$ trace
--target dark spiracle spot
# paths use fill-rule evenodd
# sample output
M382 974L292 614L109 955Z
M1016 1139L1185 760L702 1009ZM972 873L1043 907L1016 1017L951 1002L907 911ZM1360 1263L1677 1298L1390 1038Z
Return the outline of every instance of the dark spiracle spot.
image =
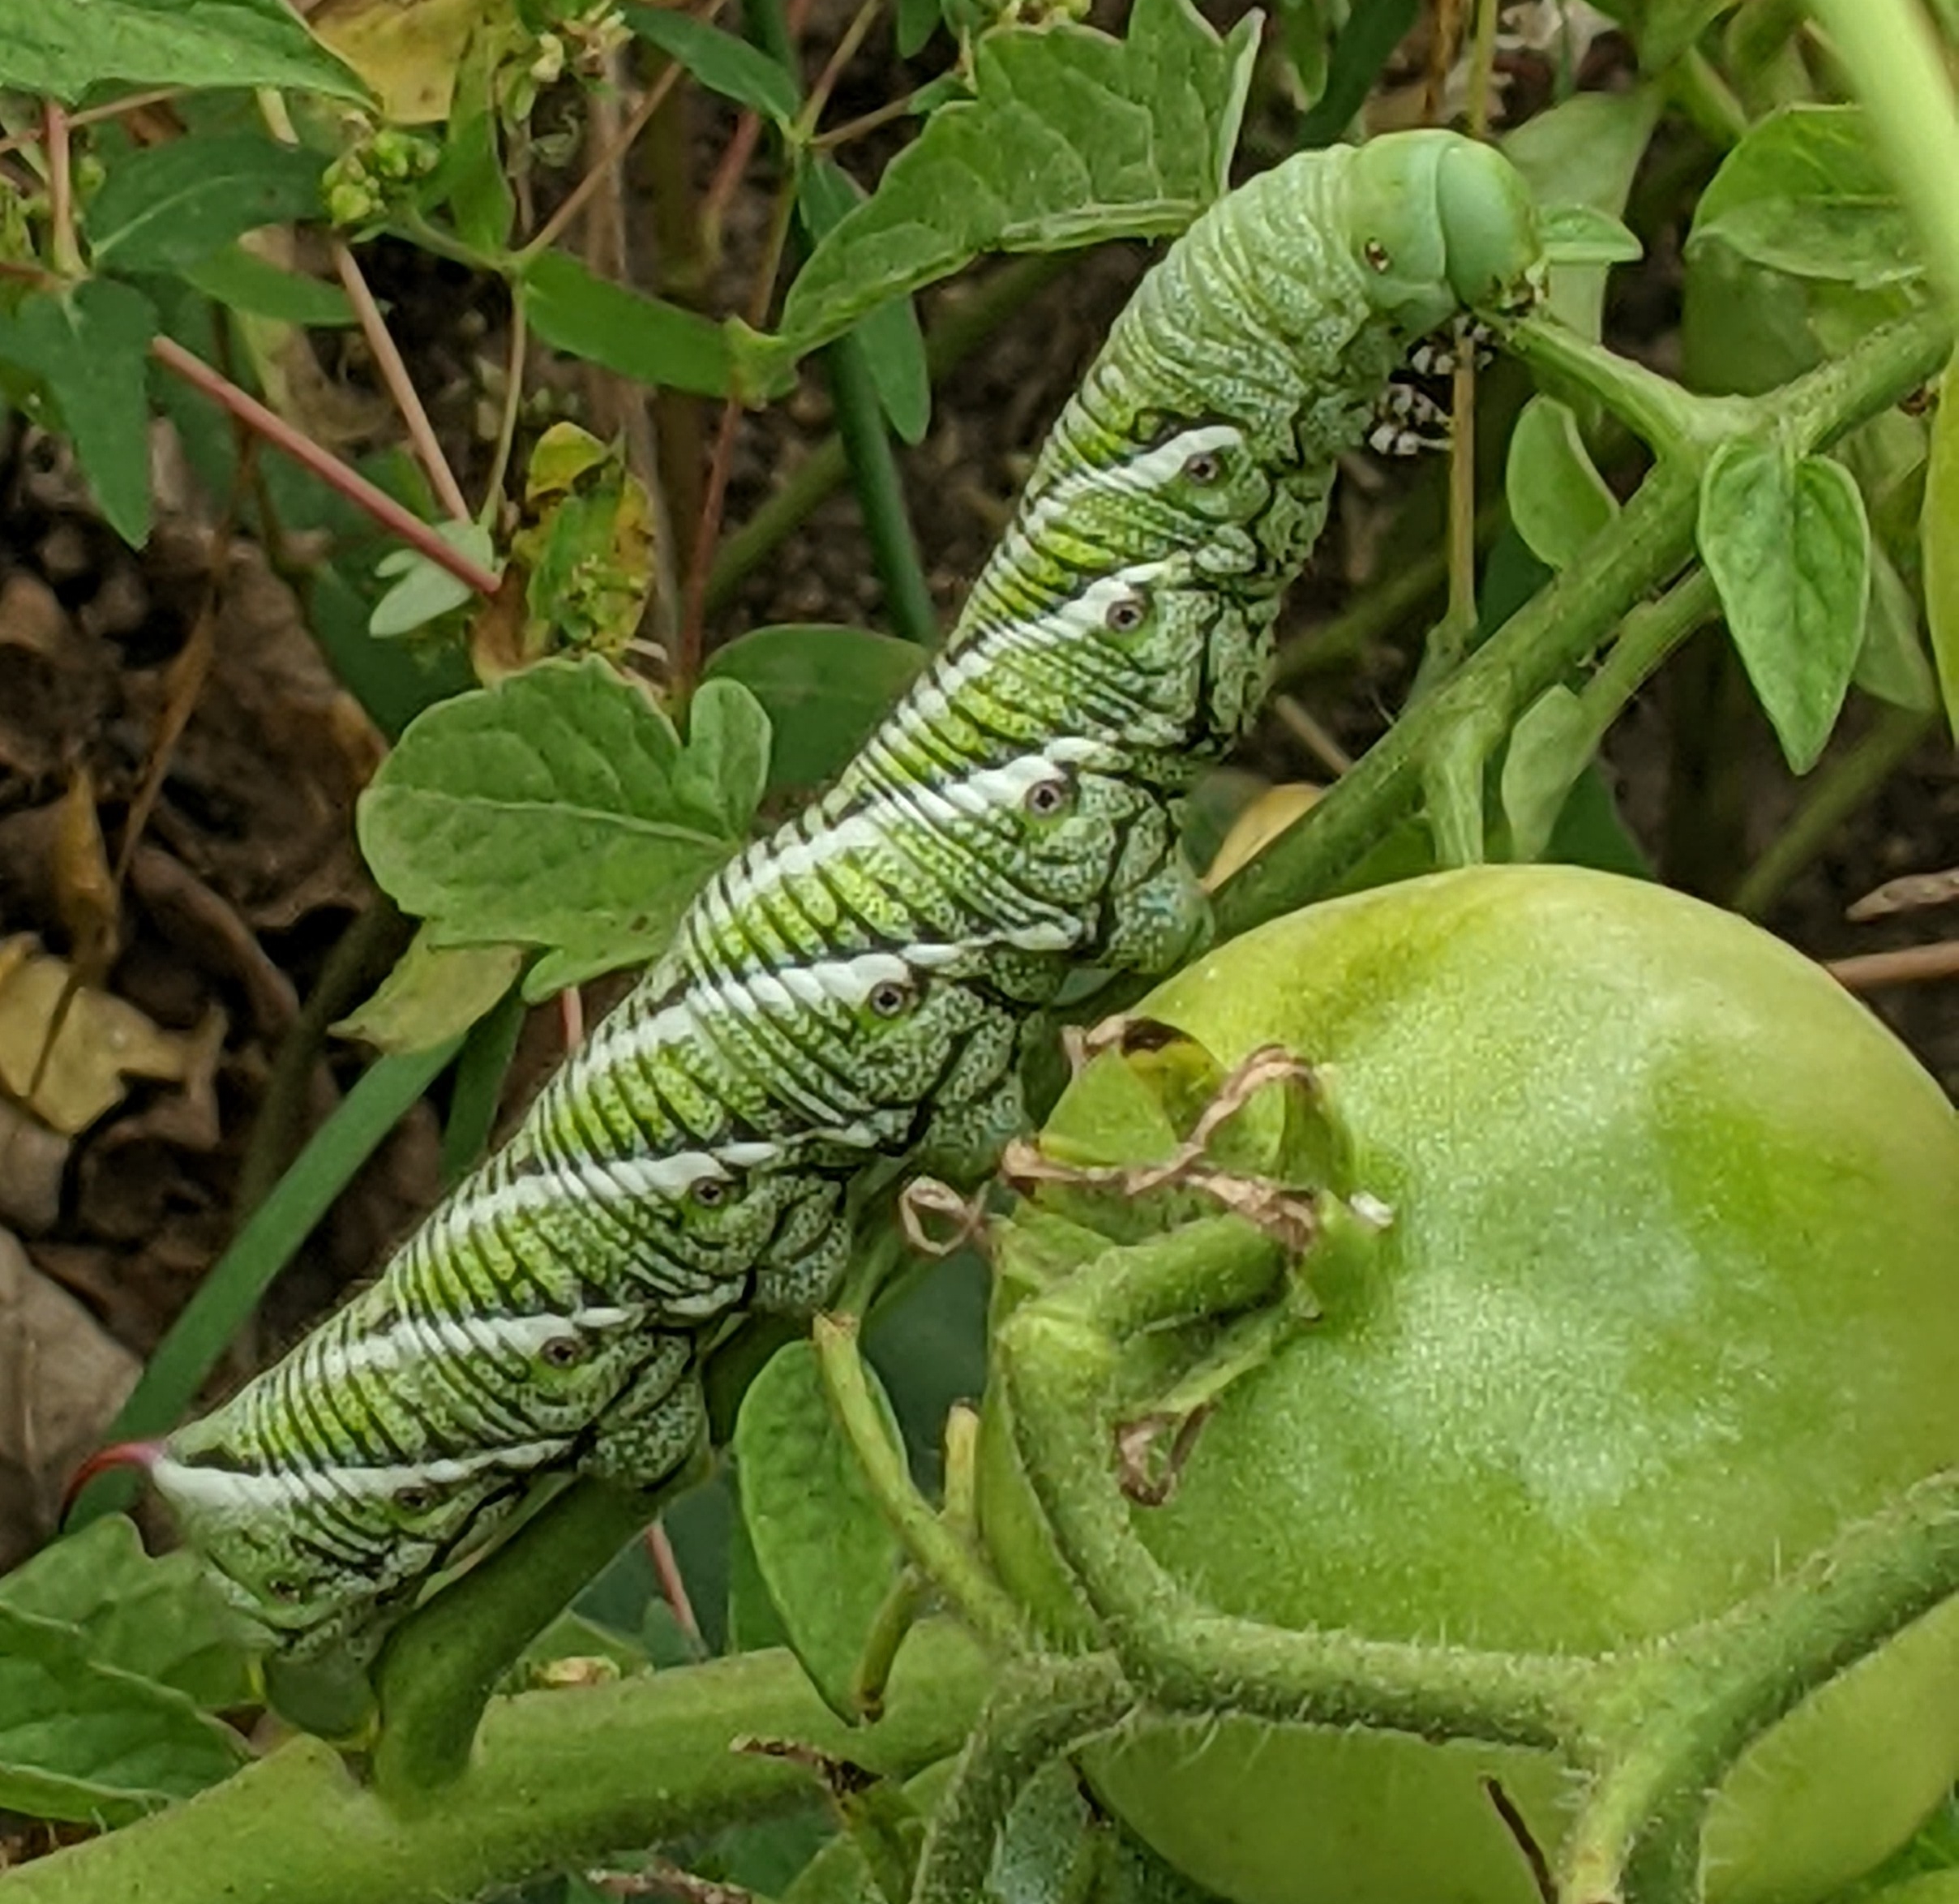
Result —
M394 1495L395 1504L405 1512L414 1513L422 1512L434 1504L435 1495L435 1489L427 1483L409 1483L397 1490Z
M1025 809L1035 818L1048 818L1060 814L1069 804L1071 788L1065 778L1038 782L1028 789L1024 799Z
M1367 240L1363 248L1363 255L1368 266L1377 273L1385 272L1390 267L1391 260L1389 252L1378 241L1371 238Z
M898 980L885 980L875 986L868 994L868 1003L874 1015L888 1020L902 1015L912 1001L912 990L909 986Z
M585 1352L583 1340L574 1334L550 1338L542 1344L539 1353L542 1360L549 1366L564 1368L574 1366L583 1359Z
M1142 627L1147 613L1147 599L1139 593L1133 593L1119 598L1111 603L1105 614L1105 624L1112 633L1131 633Z

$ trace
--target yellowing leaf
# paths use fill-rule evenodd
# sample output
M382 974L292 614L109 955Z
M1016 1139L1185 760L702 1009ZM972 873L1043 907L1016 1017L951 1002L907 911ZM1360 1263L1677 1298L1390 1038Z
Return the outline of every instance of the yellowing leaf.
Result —
M506 0L328 0L310 16L312 32L358 74L378 97L383 117L399 125L440 122L449 115L455 78L468 40L479 24L506 10Z
M0 941L0 1085L52 1129L71 1134L84 1130L117 1104L126 1094L125 1077L137 1076L174 1082L186 1079L195 1059L198 1043L192 1036L161 1030L144 1014L120 998L86 985L75 988L64 1014L60 1007L71 977L67 962L39 953L25 935ZM51 1051L45 1049L60 1013Z
M1214 891L1297 821L1317 801L1323 790L1310 783L1282 783L1269 787L1244 808L1229 828L1202 881L1207 891Z

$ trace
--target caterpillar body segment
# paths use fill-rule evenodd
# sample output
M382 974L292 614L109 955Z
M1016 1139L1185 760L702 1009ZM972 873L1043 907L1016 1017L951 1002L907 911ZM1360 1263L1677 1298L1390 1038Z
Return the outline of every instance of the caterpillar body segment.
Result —
M1388 380L1417 338L1471 310L1498 317L1528 301L1542 270L1533 217L1520 182L1495 152L1437 131L1294 158L1213 207L1147 278L1040 453L1011 526L978 580L949 642L826 795L708 881L658 965L545 1088L509 1143L454 1190L367 1290L216 1411L172 1437L154 1460L156 1485L235 1597L296 1651L373 1637L384 1615L494 1529L539 1477L583 1470L652 1486L685 1464L701 1434L697 1357L731 1319L755 1306L806 1311L834 1289L850 1249L854 1188L898 1164L972 1177L1022 1125L1018 1058L1029 1023L1080 966L1154 971L1175 964L1207 929L1204 898L1177 845L1175 797L1241 736L1261 697L1279 600L1323 527L1337 458L1377 427Z

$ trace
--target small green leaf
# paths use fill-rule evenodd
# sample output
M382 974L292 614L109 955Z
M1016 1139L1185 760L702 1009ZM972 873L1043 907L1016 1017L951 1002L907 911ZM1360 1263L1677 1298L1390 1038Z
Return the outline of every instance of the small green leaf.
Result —
M800 104L795 83L784 66L744 41L679 11L629 5L622 9L626 22L635 34L659 48L705 86L756 110L787 131L793 123Z
M339 286L278 267L234 242L180 268L178 274L205 296L231 310L304 328L344 327L356 322L351 306Z
M1545 208L1540 221L1551 268L1546 309L1583 337L1598 338L1609 266L1640 255L1639 243L1619 221L1635 175L1647 149L1663 102L1659 88L1644 85L1624 93L1580 92L1523 124L1503 140L1503 149Z
M367 628L376 639L405 636L477 598L470 585L425 555L409 548L389 551L375 565L376 576L393 580L387 592L375 603ZM450 521L436 525L436 534L457 551L492 569L498 566L494 540L489 530L473 522Z
M430 202L449 205L459 233L471 247L487 256L500 255L509 242L516 212L515 198L508 180L492 99L495 59L502 45L501 36L488 31L473 34L462 70L458 74L441 157L430 186Z
M1255 49L1257 23L1247 18L1222 41L1185 0L1137 0L1125 41L1074 24L986 32L975 45L975 100L936 112L916 140L888 165L876 193L818 245L790 290L780 327L784 348L799 354L831 340L879 305L947 276L984 251L1060 251L1115 237L1178 233L1224 191Z
M1735 6L1738 0L1648 0L1644 6L1638 39L1642 66L1650 72L1664 69L1688 53L1709 24Z
M41 381L58 409L95 497L110 526L134 547L146 542L151 522L148 440L148 350L157 328L156 308L132 285L93 277L58 294L31 294L11 313L0 312L0 362L13 362Z
M841 771L917 675L927 658L917 644L859 628L819 624L787 624L752 630L715 652L706 666L705 678L737 680L749 689L766 712L774 735L769 790L806 790L828 782Z
M694 811L713 814L731 838L742 838L748 834L768 780L771 735L771 720L756 697L738 681L724 678L704 682L695 693L688 708L688 744L676 767L675 787L683 804Z
M443 946L433 943L424 926L371 997L331 1028L337 1036L360 1040L389 1053L430 1049L465 1032L502 999L524 964L524 953L519 946L492 945Z
M1505 487L1513 522L1530 551L1554 570L1567 568L1618 514L1618 504L1592 462L1572 411L1557 401L1538 395L1532 398L1517 419L1508 448Z
M1918 607L1910 589L1881 545L1873 540L1871 584L1863 640L1854 675L1855 684L1866 693L1899 707L1925 714L1937 712L1941 705L1938 682L1923 644Z
M1834 726L1863 643L1871 571L1871 540L1861 495L1843 465L1815 455L1794 463L1781 447L1742 439L1717 448L1704 475L1697 534L1701 553L1717 586L1736 646L1793 770L1802 774L1815 763Z
M185 1693L94 1657L91 1636L79 1627L0 1604L0 1806L33 1816L82 1822L123 1822L217 1782L237 1769L248 1756L242 1739L204 1714Z
M101 190L89 208L87 228L96 265L122 272L175 271L193 264L249 229L317 217L322 209L319 182L324 164L319 153L246 133L186 136L153 146L132 148L111 161Z
M744 1519L759 1567L793 1649L826 1703L846 1720L857 1717L851 1692L855 1672L877 1615L897 1576L901 1559L898 1545L826 1401L812 1344L799 1340L777 1351L743 1399L734 1436ZM886 1408L888 1425L894 1443L898 1432Z
M1600 737L1577 694L1560 684L1550 689L1528 709L1512 730L1500 778L1502 804L1511 829L1511 857L1520 862L1541 858L1573 787L1592 757Z
M132 1521L118 1514L105 1517L43 1548L24 1565L0 1579L0 1607L65 1623L82 1632L92 1660L176 1689L208 1709L244 1703L251 1697L249 1636L219 1598L202 1564L185 1549L156 1559L145 1553Z
M1728 157L1699 201L1686 250L1690 259L1717 242L1744 259L1786 275L1880 289L1917 277L1923 268L1913 225L1867 135L1861 108L1802 105L1785 108L1754 127Z
M358 818L360 842L378 880L405 911L427 920L431 945L523 944L546 949L525 981L531 998L598 972L656 957L696 889L744 842L746 828L732 823L753 765L741 747L727 752L718 727L689 742L687 760L672 724L640 690L600 660L547 663L431 709L412 723L361 800Z
M729 346L722 328L697 314L598 277L572 256L555 251L545 252L528 266L521 281L530 322L542 341L645 384L713 396L728 394L731 373Z
M1546 208L1540 213L1540 229L1546 255L1554 265L1605 265L1638 260L1644 249L1635 235L1617 217L1580 204L1560 204Z
M1944 374L1931 430L1921 530L1922 561L1927 628L1948 719L1956 738L1959 738L1959 357L1954 357Z
M898 0L894 24L897 49L901 58L909 60L922 51L941 23L941 0Z
M902 440L914 445L922 441L929 425L932 405L931 382L922 332L913 299L901 296L878 307L862 318L851 334L859 339L882 412ZM861 191L834 161L819 157L804 166L799 184L799 199L804 225L812 240L820 241L864 199Z
M356 75L313 38L283 0L0 0L0 87L74 103L92 86L113 80L145 86L180 85L198 88L277 87L311 91L361 103L367 91Z

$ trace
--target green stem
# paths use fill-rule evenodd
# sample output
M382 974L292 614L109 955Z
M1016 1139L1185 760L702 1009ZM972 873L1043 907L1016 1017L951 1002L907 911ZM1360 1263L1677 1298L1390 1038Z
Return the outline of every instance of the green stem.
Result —
M1467 1737L1555 1749L1581 1730L1582 1699L1594 1674L1590 1662L1372 1640L1345 1632L1290 1632L1214 1611L1168 1573L1134 1536L1114 1470L1114 1411L1121 1345L1145 1333L1270 1301L1284 1275L1278 1246L1241 1219L1226 1217L1195 1222L1142 1244L1112 1249L1012 1316L997 1343L1021 1456L1053 1532L1137 1691L1164 1709L1215 1715L1222 1695L1235 1709L1283 1723L1366 1724L1436 1739Z
M1741 1752L1819 1688L1959 1592L1959 1469L1920 1482L1888 1508L1845 1531L1831 1546L1721 1619L1659 1643L1644 1657L1628 1657L1593 1716L1595 1761L1603 1767L1565 1846L1563 1895L1577 1899L1623 1899L1629 1904L1686 1904L1696 1897L1701 1831L1708 1802Z
M508 1072L527 1013L520 984L514 983L499 1001L467 1032L457 1065L441 1146L439 1172L444 1186L451 1186L474 1165L487 1148Z
M1040 1657L1014 1668L981 1714L955 1765L949 1783L932 1813L910 1904L969 1904L987 1895L986 1880L1002 1828L1027 1783L1057 1755L1118 1724L1135 1706L1135 1696L1112 1655L1096 1653L1075 1658Z
M581 1478L542 1508L518 1537L509 1541L405 1622L385 1647L375 1672L382 1722L374 1756L375 1785L398 1809L418 1810L431 1799L448 1806L452 1786L469 1766L472 1742L495 1683L523 1649L658 1511L659 1494L627 1491Z
M1682 397L1691 448L1663 457L1613 525L1594 539L1582 564L1567 570L1515 614L1444 684L1408 708L1382 740L1302 818L1222 887L1214 900L1220 936L1230 937L1321 894L1356 864L1416 802L1426 764L1462 722L1509 721L1596 649L1629 611L1683 567L1691 551L1698 500L1702 434L1718 418L1725 431L1738 420L1779 437L1798 456L1816 449L1908 393L1935 370L1952 346L1950 328L1940 314L1922 314L1875 331L1850 352L1770 395L1743 404ZM1574 365L1606 356L1583 346L1562 358ZM1530 336L1545 337L1546 327L1531 325Z
M1721 151L1730 149L1748 133L1751 123L1747 112L1724 77L1697 48L1690 48L1667 72L1667 89L1671 97L1704 135Z
M1791 882L1823 851L1843 822L1867 803L1901 766L1936 724L1935 714L1887 706L1867 733L1816 775L1793 818L1738 882L1729 903L1733 909L1748 917L1760 918L1772 907Z
M1959 107L1948 79L1944 49L1914 0L1811 0L1811 11L1831 36L1865 105L1869 128L1914 219L1931 271L1952 313L1959 315L1959 201L1953 194L1953 181L1959 177Z
M1018 1653L1026 1644L1021 1614L1011 1598L989 1575L978 1558L939 1516L913 1486L901 1451L894 1444L865 1378L854 1322L819 1315L814 1324L814 1340L820 1373L836 1420L850 1443L874 1496L906 1550L977 1634L999 1652Z
M996 1670L954 1622L936 1620L918 1628L898 1662L885 1718L875 1726L847 1726L826 1709L788 1652L763 1651L598 1686L527 1693L496 1702L486 1720L475 1762L435 1804L408 1816L357 1780L337 1752L313 1739L294 1739L221 1786L152 1818L50 1855L0 1876L0 1904L208 1904L216 1897L275 1904L448 1904L514 1881L594 1863L623 1847L672 1841L807 1800L808 1772L780 1759L730 1749L743 1736L796 1739L889 1776L905 1777L958 1750L980 1709Z

